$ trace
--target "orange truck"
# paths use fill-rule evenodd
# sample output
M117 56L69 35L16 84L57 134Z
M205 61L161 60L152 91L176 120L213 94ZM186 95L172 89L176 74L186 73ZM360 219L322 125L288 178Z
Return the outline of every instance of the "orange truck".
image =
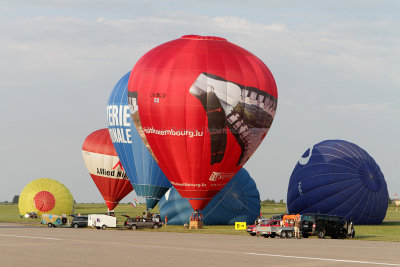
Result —
M299 214L287 214L289 215L284 215L282 219L281 226L294 226L295 219L296 220L300 220L301 215Z

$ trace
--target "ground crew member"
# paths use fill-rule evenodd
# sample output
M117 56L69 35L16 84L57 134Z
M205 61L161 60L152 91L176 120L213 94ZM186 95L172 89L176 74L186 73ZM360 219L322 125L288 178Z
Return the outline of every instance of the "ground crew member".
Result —
M300 238L300 219L301 218L297 217L296 216L294 224L295 238Z

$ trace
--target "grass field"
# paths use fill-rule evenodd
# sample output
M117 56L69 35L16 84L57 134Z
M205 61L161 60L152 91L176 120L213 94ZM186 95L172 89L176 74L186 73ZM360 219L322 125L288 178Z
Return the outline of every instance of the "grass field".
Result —
M356 239L361 240L395 241L400 243L400 208L397 212L394 205L389 205L386 217L384 221L381 225L355 225L356 235ZM204 229L198 230L192 230L184 229L183 226L178 226L168 225L157 230L147 229L142 229L139 231L155 231L172 232L193 233L216 234L243 235L247 235L246 231L240 231L234 230L234 226L204 226ZM20 219L17 204L0 204L0 222L13 222L29 224L40 224L40 219ZM115 210L120 227L126 218L121 215L126 214L132 217L141 216L143 211L145 210L145 205L141 204L136 208L135 208L129 204L119 204ZM101 214L106 212L107 208L105 204L77 204L75 207L75 214L90 214L94 213ZM286 208L285 204L270 204L261 206L261 211L264 217L269 217L276 214L281 214L285 213ZM153 210L154 214L158 212L158 207Z

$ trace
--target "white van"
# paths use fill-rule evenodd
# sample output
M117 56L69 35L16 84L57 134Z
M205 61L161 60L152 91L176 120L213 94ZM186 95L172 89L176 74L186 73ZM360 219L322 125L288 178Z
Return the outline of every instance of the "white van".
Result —
M91 227L96 227L97 229L101 229L100 228L104 230L108 227L111 228L115 228L117 223L117 221L116 217L111 216L107 215L97 214L90 214L92 215L88 215L88 226Z

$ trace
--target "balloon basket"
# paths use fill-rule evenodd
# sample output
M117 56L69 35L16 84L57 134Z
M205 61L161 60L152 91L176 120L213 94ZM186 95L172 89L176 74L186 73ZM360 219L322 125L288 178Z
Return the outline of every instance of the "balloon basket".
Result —
M201 221L191 220L189 225L189 229L203 229L203 221Z
M195 211L192 215L190 219L189 228L190 229L203 229L203 218L202 214L198 211Z

